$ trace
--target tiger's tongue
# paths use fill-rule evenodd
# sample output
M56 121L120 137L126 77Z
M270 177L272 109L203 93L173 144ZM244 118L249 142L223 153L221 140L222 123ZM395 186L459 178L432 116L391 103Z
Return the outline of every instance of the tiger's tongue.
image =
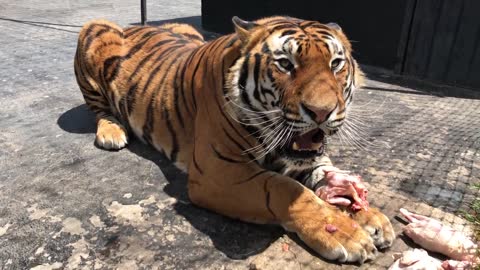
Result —
M304 134L294 137L292 146L293 150L317 150L322 146L323 140L324 135L322 131L318 129L314 129L314 130L308 132Z

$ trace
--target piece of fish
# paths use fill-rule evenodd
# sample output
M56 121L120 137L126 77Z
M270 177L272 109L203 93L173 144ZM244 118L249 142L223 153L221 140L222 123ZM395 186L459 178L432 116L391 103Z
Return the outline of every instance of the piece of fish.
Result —
M461 232L443 224L439 221L428 217L412 213L401 207L400 212L410 223L404 227L403 232L415 242L422 247L428 250L440 253L454 260L472 262L479 260L476 257L476 251L478 247L475 243Z
M356 175L351 175L334 167L333 167L325 169L324 168L326 185L319 187L315 193L322 199L331 204L343 206L349 206L354 210L358 210L362 209L367 210L369 205L367 199L367 194L368 192L366 187L360 176Z

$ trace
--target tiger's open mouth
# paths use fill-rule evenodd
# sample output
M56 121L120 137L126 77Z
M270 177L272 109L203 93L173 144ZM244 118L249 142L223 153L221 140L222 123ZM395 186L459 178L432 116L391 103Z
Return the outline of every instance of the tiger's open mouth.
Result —
M297 135L292 138L284 149L285 154L293 158L298 158L302 159L309 158L323 154L324 152L325 133L321 129L317 128L309 131L305 133Z

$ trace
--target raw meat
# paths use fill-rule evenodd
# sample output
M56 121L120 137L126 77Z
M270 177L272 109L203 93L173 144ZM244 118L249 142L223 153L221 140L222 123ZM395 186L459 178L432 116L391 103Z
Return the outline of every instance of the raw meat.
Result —
M345 206L349 206L354 210L359 210L361 209L368 210L367 191L366 187L360 176L356 175L351 175L334 167L325 169L324 168L326 185L318 188L315 192L320 198L331 204Z
M459 261L451 260L447 260L442 263L443 270L466 270L473 269L474 263L469 261Z
M461 232L449 227L434 219L424 216L412 213L402 208L400 212L410 223L403 228L404 233L416 243L426 249L431 251L438 252L446 256L455 260L472 262L475 258L475 253L478 246Z
M408 250L401 253L394 254L394 259L396 260L393 265L390 266L388 270L443 270L441 261L437 259L430 257L426 251L422 249L414 249L412 250Z

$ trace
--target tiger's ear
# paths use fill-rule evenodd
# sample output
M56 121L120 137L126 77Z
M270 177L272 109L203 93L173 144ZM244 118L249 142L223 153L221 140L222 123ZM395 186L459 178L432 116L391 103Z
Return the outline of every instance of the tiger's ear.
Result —
M327 23L326 25L331 28L338 31L342 31L342 29L337 23L329 22L331 23Z
M250 30L259 25L254 22L248 21L243 20L236 16L232 17L232 21L234 25L235 31L239 37L242 42L242 43L246 43L250 34Z

